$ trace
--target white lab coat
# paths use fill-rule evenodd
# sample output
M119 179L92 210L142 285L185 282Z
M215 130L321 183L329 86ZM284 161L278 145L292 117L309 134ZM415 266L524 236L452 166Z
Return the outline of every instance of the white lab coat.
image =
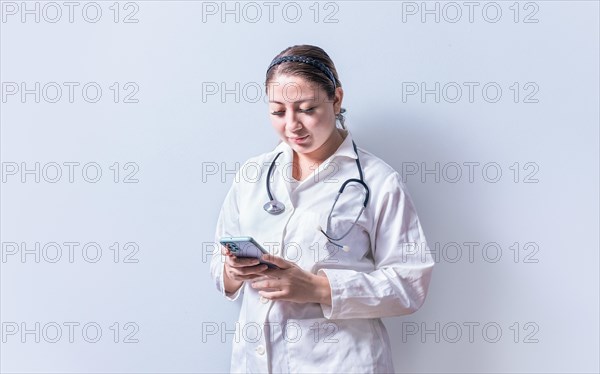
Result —
M217 224L215 242L222 236L251 236L271 253L296 263L305 270L327 276L331 288L332 306L262 299L247 281L235 294L224 293L223 277L224 259L220 252L214 252L211 263L211 274L219 291L229 300L235 300L244 295L234 338L230 372L250 373L285 372L295 373L324 372L388 373L394 371L388 334L380 318L410 314L418 310L425 300L434 263L414 206L398 172L376 156L358 147L365 180L371 190L367 208L349 235L337 243L350 246L348 253L330 244L316 226L327 227L327 216L339 188L346 179L359 177L350 132L339 130L348 134L337 151L314 171L313 175L299 182L292 178L292 149L283 141L273 151L248 159L239 170L222 206ZM354 220L362 204L362 190L350 183L336 205L328 235L338 238ZM287 207L281 215L269 215L262 207L268 200L265 181L270 163L279 151L284 151L278 159L271 181L272 194Z

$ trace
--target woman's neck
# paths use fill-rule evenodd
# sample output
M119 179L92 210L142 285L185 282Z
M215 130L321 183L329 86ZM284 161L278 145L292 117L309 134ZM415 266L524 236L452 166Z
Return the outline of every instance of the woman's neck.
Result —
M345 139L347 135L347 130L344 130L336 128L332 133L332 135L327 139L323 145L316 150L308 154L300 154L294 151L294 162L298 162L304 165L308 164L312 165L315 164L319 165L333 155Z
M311 174L311 171L317 168L326 160L333 155L347 136L347 130L336 129L330 137L320 148L308 154L300 154L294 151L293 152L293 178L299 181L303 180Z

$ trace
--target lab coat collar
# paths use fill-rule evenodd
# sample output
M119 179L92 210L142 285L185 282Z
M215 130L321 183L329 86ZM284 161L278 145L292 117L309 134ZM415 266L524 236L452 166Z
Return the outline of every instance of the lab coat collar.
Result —
M330 160L336 157L340 156L344 156L356 159L357 156L354 150L352 140L352 136L349 130L337 129L343 134L347 134L344 140L338 148L334 153L329 159ZM284 159L291 163L293 152L292 148L286 143L282 141L275 149L275 153L284 152Z

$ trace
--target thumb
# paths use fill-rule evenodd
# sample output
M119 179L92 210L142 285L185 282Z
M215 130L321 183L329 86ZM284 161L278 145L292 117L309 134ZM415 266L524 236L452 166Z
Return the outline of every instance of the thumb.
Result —
M277 266L282 269L286 269L292 267L293 265L289 262L281 257L276 256L269 254L263 254L261 257L262 260L273 264Z

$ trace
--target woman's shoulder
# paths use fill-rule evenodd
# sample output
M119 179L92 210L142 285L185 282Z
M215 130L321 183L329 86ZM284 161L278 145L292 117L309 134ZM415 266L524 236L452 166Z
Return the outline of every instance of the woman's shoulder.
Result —
M249 181L254 182L261 179L262 175L267 173L269 167L278 153L282 151L280 145L268 151L253 155L249 157L239 165L235 182L247 182ZM280 158L277 162L279 163Z
M265 167L269 167L270 164L274 159L278 153L283 151L280 143L279 145L268 151L253 155L249 157L242 163L242 167L246 166L247 167L258 167L256 166Z
M397 201L402 201L407 202L412 205L412 197L403 178L402 174L389 164L379 157L364 149L358 148L361 162L363 166L365 182L368 184L371 195L374 201L377 201L383 204L391 198Z
M371 152L357 146L359 152L360 162L365 174L365 179L369 180L380 181L384 180L393 182L395 179L404 187L400 173L393 167L385 161Z

